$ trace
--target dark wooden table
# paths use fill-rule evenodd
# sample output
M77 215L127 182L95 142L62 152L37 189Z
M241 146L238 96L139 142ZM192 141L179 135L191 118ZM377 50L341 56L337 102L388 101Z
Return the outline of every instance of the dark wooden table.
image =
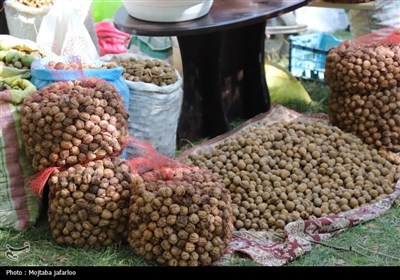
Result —
M230 129L229 123L237 118L248 119L271 108L269 94L265 79L264 64L264 45L266 21L270 19L308 4L308 0L214 0L214 4L208 14L198 19L176 23L159 23L140 20L129 16L125 8L121 7L114 16L114 24L119 30L137 35L154 36L177 36L182 57L184 84L184 97L178 129L178 140L184 139L195 140L204 137L211 137L222 134Z

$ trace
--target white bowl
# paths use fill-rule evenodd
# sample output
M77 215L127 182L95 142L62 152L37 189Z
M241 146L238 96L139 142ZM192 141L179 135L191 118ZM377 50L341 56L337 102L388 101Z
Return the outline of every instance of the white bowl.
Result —
M129 15L136 18L143 20L157 22L177 22L195 19L203 16L208 13L213 3L213 0L123 0L123 3Z

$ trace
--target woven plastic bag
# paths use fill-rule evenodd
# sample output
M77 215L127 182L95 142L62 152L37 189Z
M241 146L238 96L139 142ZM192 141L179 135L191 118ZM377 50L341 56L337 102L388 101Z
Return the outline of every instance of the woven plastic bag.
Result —
M183 91L182 87L183 81L178 71L176 71L178 79L175 83L165 86L158 86L154 84L139 82L126 81L130 90L129 101L129 122L128 124L129 134L141 140L147 140L152 143L156 150L170 157L175 157L176 143L176 134L183 98ZM109 61L114 58L119 59L127 58L131 57L137 59L144 59L134 54L121 54L119 55L107 55L101 58L104 61ZM127 150L128 159L133 148L128 145Z
M17 77L21 78L26 79L30 77L30 73L29 69L18 69L11 67L0 65L0 78L4 78Z
M374 6L374 10L364 10L350 9L348 13L350 25L350 29L353 37L356 38L371 32L375 32L380 29L386 27L393 27L395 26L400 27L400 2L397 0L375 0L373 4Z
M37 47L36 43L30 40L26 39L22 39L9 35L0 35L0 50L4 51L5 50L16 50L33 56L39 58L45 56L45 54Z
M27 6L17 1L13 0L5 0L4 5L9 33L11 35L23 39L28 39L36 42L37 35L40 28L43 17L47 14L50 9L50 6L44 6L40 8L35 8Z
M39 199L30 192L28 186L25 182L25 177L33 175L33 172L26 158L20 132L20 115L19 111L20 105L26 96L37 90L29 81L14 77L13 78L0 79L0 84L5 83L13 89L16 85L23 90L16 90L16 89L0 91L0 159L0 197L0 228L13 228L17 230L24 230L30 225L36 222L38 218L41 204Z
M33 41L24 39L17 38L13 36L9 35L0 35L0 61L9 52L18 52L22 56L31 56L30 60L43 57L45 54L37 48L36 44ZM0 65L0 78L15 77L19 77L25 79L30 79L30 73L29 69L18 69L13 67L9 67L4 65Z
M289 106L295 104L300 104L305 106L309 106L312 102L311 98L299 80L298 80L289 72L278 64L269 61L265 63L265 69L267 84L269 91L272 104L280 104L285 106Z

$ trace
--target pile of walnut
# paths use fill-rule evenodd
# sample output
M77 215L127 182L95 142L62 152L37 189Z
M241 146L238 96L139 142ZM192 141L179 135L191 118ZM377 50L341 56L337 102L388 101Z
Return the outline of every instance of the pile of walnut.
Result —
M384 148L392 152L400 152L400 115L399 111L400 105L400 46L387 44L378 46L357 46L346 43L332 50L327 57L325 78L327 84L332 90L329 101L329 114L331 122L345 131L355 133L368 144L372 144L377 148Z
M142 177L134 176L134 185L131 198L128 242L135 252L150 260L155 260L161 264L167 264L171 266L186 266L209 265L223 255L232 237L233 228L232 219L231 199L228 191L221 182L217 181L215 175L195 167L196 168L179 168L145 173Z
M100 65L95 65L86 63L76 62L66 63L62 62L50 61L47 65L48 70L49 69L62 70L67 70L88 69L111 69L116 68L118 67L116 63L112 62L104 62Z
M394 182L400 178L400 167L395 166L378 154L377 150L371 149L356 136L321 122L314 121L305 123L294 122L261 126L253 125L225 139L212 148L206 148L188 156L184 162L189 164L207 168L218 174L230 191L232 199L232 206L236 229L275 230L282 230L287 223L301 219L306 219L334 214L377 201L394 191Z
M102 80L92 78L79 81L74 81L54 83L33 94L25 99L21 109L21 129L27 155L35 171L40 171L50 166L69 166L79 163L84 163L109 156L117 156L122 152L124 138L127 134L127 123L128 115L124 108L124 104L120 95L112 85Z
M400 86L400 46L392 44L384 44L358 45L354 43L346 41L333 49L328 53L326 61L325 82L334 92L347 92L361 94L377 91L389 90Z
M45 6L50 6L54 4L54 0L16 0L19 2L27 6L35 8L41 8Z
M130 58L120 58L118 59L114 59L113 61L124 68L123 76L126 80L135 82L139 82L152 83L159 86L164 86L172 84L176 82L178 78L176 73L173 67L162 61L154 59L143 59L145 60Z
M50 188L49 199L48 220L55 243L78 246L95 247L108 245L126 240L128 223L128 209L133 176L130 173L129 167L123 159L116 158L92 161L85 165L77 164L62 171L54 170L48 181Z

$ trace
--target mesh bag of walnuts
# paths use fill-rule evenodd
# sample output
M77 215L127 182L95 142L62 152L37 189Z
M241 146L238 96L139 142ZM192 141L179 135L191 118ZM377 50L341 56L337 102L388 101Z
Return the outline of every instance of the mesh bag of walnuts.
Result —
M399 112L400 100L400 32L384 28L381 32L367 35L350 42L345 42L328 53L326 65L326 82L332 91L329 100L329 116L332 123L345 131L355 133L368 144L372 144L378 149L383 148L396 153L400 152L400 116Z
M127 125L128 116L120 95L112 85L105 81L95 78L88 78L83 80L54 83L36 92L24 100L21 110L21 123L22 139L26 143L25 147L28 158L31 162L34 170L39 171L51 166L71 166L77 163L84 163L109 156L118 156L123 150L128 130Z
M220 258L224 253L232 237L233 228L232 219L231 199L228 191L222 183L218 181L216 176L204 169L188 167L158 153L148 144L138 143L147 156L136 158L130 161L131 170L137 174L134 178L134 185L130 202L129 213L129 231L128 242L135 252L150 260L155 260L159 263L174 266L186 266L209 265Z
M76 164L67 168L51 167L37 174L31 182L32 190L41 195L44 186L47 181L49 186L48 219L50 228L55 242L62 245L70 245L78 247L99 247L121 242L126 240L128 223L128 210L133 178L126 160L115 157L92 161L84 165Z
M183 163L207 168L219 177L230 191L234 218L234 225L237 230L269 230L282 231L287 223L300 219L304 220L332 215L374 202L394 192L396 182L400 177L400 166L395 165L379 155L377 150L371 149L353 134L346 133L328 123L327 116L304 116L278 105L267 113L250 120L242 126L232 131L185 152L179 158Z
M400 31L390 28L386 28L374 33L363 36L351 41L346 41L329 51L326 59L325 72L325 82L332 90L340 92L345 91L361 94L376 91L397 88L400 84Z

